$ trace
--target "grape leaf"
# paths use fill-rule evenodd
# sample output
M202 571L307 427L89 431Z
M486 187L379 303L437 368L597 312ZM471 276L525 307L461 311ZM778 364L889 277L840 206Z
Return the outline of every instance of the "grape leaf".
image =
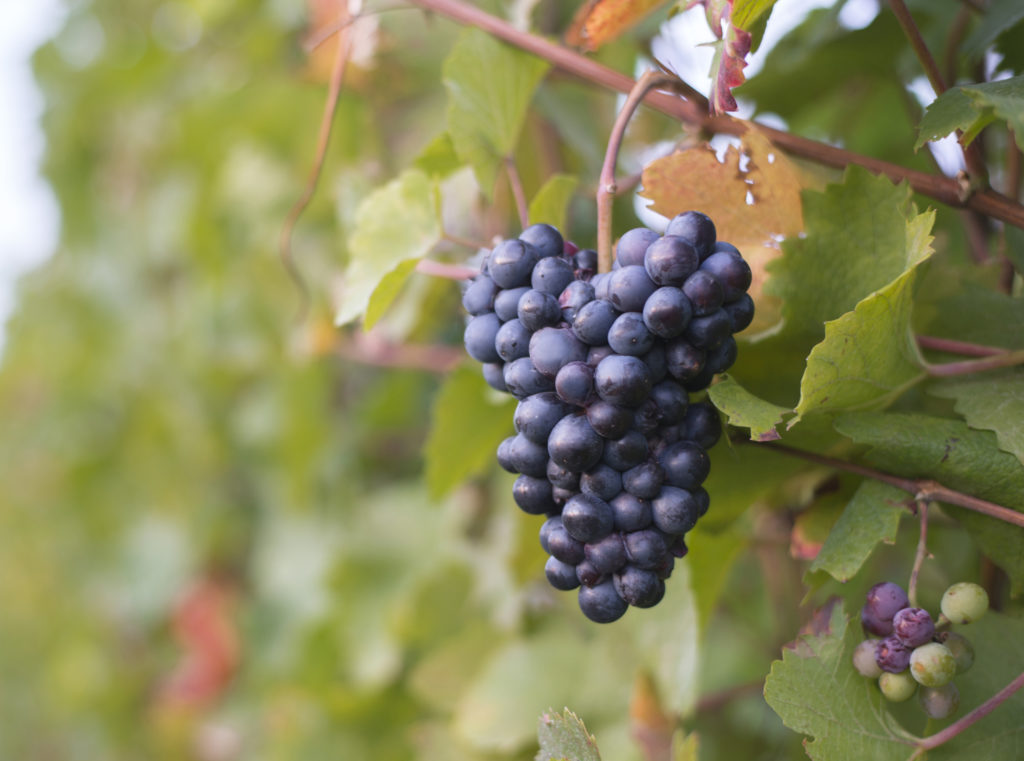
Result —
M587 730L583 722L572 712L567 707L562 714L550 710L542 714L538 721L538 737L540 748L535 761L601 761L595 738Z
M952 269L931 267L938 270L933 277L930 272L918 294L918 310L921 314L919 332L985 345L1003 347L1009 349L1024 348L1024 299L1014 298L977 283L954 277Z
M471 28L464 31L444 61L441 77L449 95L447 114L448 130L457 155L463 161L472 165L482 192L489 197L492 193L501 159L512 154L517 143L534 90L547 71L548 65L540 59L503 44L481 30Z
M932 387L930 392L938 396L955 400L955 410L962 415L972 428L993 431L1001 448L1013 454L1024 464L1024 369L1014 368L997 373L989 373L979 376L947 381Z
M735 0L731 14L731 22L740 28L749 31L752 25L764 14L772 9L777 0Z
M463 163L456 153L450 134L446 132L442 132L429 142L412 162L413 167L421 170L435 179L443 179L461 167Z
M931 478L950 488L1024 512L1024 467L1016 457L999 449L995 435L987 431L975 431L962 422L923 415L867 412L853 412L840 415L834 424L837 431L859 443L871 446L865 459L885 472L911 478ZM1024 529L966 509L946 505L945 510L963 524L984 552L1007 572L1016 590L1024 586Z
M757 397L745 389L731 377L727 375L719 382L709 388L708 395L717 408L727 415L729 424L750 429L751 440L763 442L777 440L780 436L775 427L782 422L782 417L792 410L770 403Z
M1024 19L1024 5L1017 0L993 0L986 7L980 21L964 42L962 48L963 53L974 58L980 58L984 53L986 48L992 44L1000 34L1009 29Z
M925 143L945 136L959 129L963 131L965 139L968 143L982 128L996 119L1005 120L1016 134L1024 134L1024 75L992 82L957 86L951 88L938 97L927 109L921 120L915 149L919 149Z
M864 480L833 527L820 551L808 569L809 573L824 571L843 583L855 575L880 541L892 543L895 539L900 519L906 509L901 505L910 497L905 492L877 481Z
M364 327L368 329L390 304L405 278L413 269L409 265L426 255L441 237L438 190L435 182L418 170L407 170L394 180L372 192L360 205L356 213L354 230L349 239L349 262L345 272L343 294L335 322L341 326L365 315ZM373 306L372 315L367 315L372 300Z
M607 42L612 41L668 0L588 0L580 6L566 35L566 42L571 45L579 46L588 51L595 51Z
M481 375L478 367L467 364L456 369L447 377L436 398L432 410L432 425L424 450L427 483L430 494L435 498L442 496L464 480L487 470L494 461L496 447L510 433L514 402L510 400L494 401L494 396Z
M689 567L699 627L702 631L706 630L735 560L749 543L749 537L732 526L716 534L707 531L702 520L687 536L688 553L684 562Z
M578 178L570 175L556 174L548 179L538 191L529 204L528 216L531 223L549 223L561 231L566 229L568 205L579 183Z
M934 221L934 212L925 212L907 223L906 255L912 263L910 268L888 285L863 299L853 311L825 324L825 339L815 346L807 360L807 366L801 382L801 398L796 408L797 416L788 422L791 427L810 413L883 407L924 377L923 362L910 328L914 287L919 265L932 254L930 230Z

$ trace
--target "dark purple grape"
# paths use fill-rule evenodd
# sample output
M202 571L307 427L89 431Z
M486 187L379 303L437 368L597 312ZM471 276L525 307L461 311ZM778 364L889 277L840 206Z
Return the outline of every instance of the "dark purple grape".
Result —
M698 507L698 519L706 514L709 508L710 502L710 498L708 492L702 487L690 491L691 495L694 499Z
M739 249L733 244L723 241L716 241L716 242L713 248L713 253L722 252L728 252L736 256L741 256Z
M539 532L539 538L540 544L543 550L550 554L549 541L549 537L552 530L556 527L561 528L562 524L560 515L547 518Z
M605 300L609 300L610 277L610 273L597 273L589 280L595 289L595 299Z
M682 384L687 391L693 393L699 392L705 390L710 386L714 379L715 375L711 368L706 365L696 376L682 381Z
M656 232L644 227L638 227L630 230L623 234L616 245L616 260L621 266L636 265L643 265L646 249L661 237Z
M482 373L485 380L491 387L500 392L508 392L508 388L504 380L504 363L497 362L495 363L484 363L482 366Z
M517 288L529 283L532 270L538 259L538 252L533 246L518 239L508 239L497 245L490 254L487 261L489 275L497 285L503 288Z
M576 565L575 570L576 575L579 582L586 587L592 587L606 580L606 574L598 570L590 560L585 559Z
M610 403L621 406L634 407L639 406L647 397L652 386L649 368L643 361L635 357L613 354L604 358L595 368L595 389L599 397Z
M662 426L668 426L682 422L685 418L689 405L689 399L686 390L673 380L666 380L653 386L651 392L651 398L659 408Z
M523 357L505 364L504 370L504 379L509 392L516 397L521 399L534 394L553 390L554 386L552 379L546 377L539 372L528 357Z
M695 346L684 338L677 338L668 343L665 350L666 358L666 364L669 375L678 380L684 381L699 375L704 368L706 357L706 351Z
M739 299L733 302L724 304L723 308L730 320L731 332L735 334L744 330L751 324L754 314L754 302L748 294L743 294Z
M554 392L543 392L526 397L519 402L513 417L513 422L518 433L539 444L546 445L548 437L555 425L570 411L567 405L558 398Z
M524 294L531 290L529 287L524 286L518 288L499 291L494 300L494 311L502 322L506 322L517 317L518 313L518 305L520 300Z
M723 289L717 278L702 269L693 273L682 285L682 290L692 305L693 315L699 317L708 315L718 310L724 302Z
M619 597L611 580L606 581L593 587L580 587L578 599L581 610L587 618L597 623L610 623L621 617L628 608L628 604Z
M547 478L553 486L569 490L579 491L580 473L566 469L549 459L546 472Z
M546 478L547 466L547 452L545 447L529 440L520 433L512 438L507 453L508 459L515 472L537 478Z
M611 533L614 527L614 516L611 508L607 502L591 495L578 494L567 501L562 510L563 526L570 536L581 542L596 542Z
M724 251L720 251L712 254L700 264L701 270L713 275L722 286L723 298L726 303L735 301L743 295L751 285L752 277L750 267L740 256Z
M724 309L719 309L710 315L699 317L694 317L689 323L683 335L685 339L698 348L703 348L707 349L715 347L731 335L731 321Z
M664 473L658 464L652 461L648 461L638 465L623 473L621 478L622 482L622 487L626 492L643 499L652 499L658 496L661 491L664 478Z
M655 569L665 562L670 555L665 535L656 529L652 528L624 534L624 544L629 561L639 568L651 570Z
M575 275L579 280L590 281L597 274L598 266L598 259L597 252L592 249L581 249L572 254Z
M690 243L681 237L667 235L652 243L645 252L643 264L647 273L655 283L665 286L677 286L681 284L696 271L699 265L698 253Z
M666 229L666 235L675 235L681 237L693 245L702 261L713 251L716 241L716 229L711 219L706 215L697 211L688 211L673 218L669 223Z
M693 528L698 519L699 506L689 491L671 486L663 486L657 497L652 500L652 516L654 525L663 532L670 535L679 535L684 534Z
M638 431L631 430L619 439L606 441L604 451L604 462L617 470L623 472L637 465L648 458L648 443L646 437Z
M666 378L668 374L665 350L661 342L656 342L652 349L642 356L641 358L648 367L650 371L652 384L657 384Z
M564 526L564 522L552 527L547 534L547 550L550 554L563 562L574 566L585 558L584 549L584 544L570 535Z
M561 368L571 362L586 360L587 348L568 328L544 327L533 334L529 343L529 357L539 372L553 380Z
M921 608L905 608L898 611L892 619L893 633L901 642L909 648L914 648L929 642L935 634L935 625L929 613Z
M657 289L646 301L642 311L644 323L651 332L659 337L668 339L681 335L692 317L693 310L688 298L679 288L667 286Z
M873 586L866 595L866 600L861 612L862 624L865 630L872 634L883 636L892 634L892 620L897 612L910 606L906 592L898 585L891 582L882 582Z
M491 278L485 275L480 275L473 279L464 293L462 303L465 310L471 315L478 315L493 311L495 297L500 290Z
M594 369L585 362L570 362L560 369L555 378L555 390L560 399L569 404L583 406L589 401L594 394Z
M607 337L609 346L619 354L635 356L642 356L653 348L655 341L655 336L647 328L644 322L642 314L638 312L625 312L615 319L608 332Z
M562 313L563 320L571 324L580 308L594 299L594 289L590 284L581 280L573 280L561 293L558 300Z
M720 438L722 430L721 420L718 412L710 402L702 401L690 405L686 412L684 422L686 429L686 434L685 438L694 442L704 450L710 449Z
M599 464L592 469L582 474L579 481L579 489L582 493L595 496L607 502L621 493L623 486L622 475L616 470L605 464Z
M882 670L892 673L898 673L906 670L910 662L910 658L913 648L909 648L905 645L895 636L887 636L878 643L876 651L876 662Z
M611 303L605 300L596 299L581 307L573 320L572 329L576 336L585 343L592 346L601 346L607 344L608 332L619 313Z
M516 318L504 323L499 329L494 340L496 350L500 358L506 362L529 356L529 344L532 333Z
M664 598L665 584L653 571L641 569L633 565L627 565L612 578L617 592L625 602L636 607L643 608L653 607Z
M559 256L543 258L534 265L531 277L531 285L533 289L558 297L569 284L574 281L574 273L572 264Z
M532 289L524 293L518 302L517 316L524 326L531 331L537 331L544 327L553 326L559 323L562 317L561 311L556 296Z
M518 236L520 240L529 243L534 247L541 258L558 256L562 254L564 249L564 238L556 228L548 224L538 223L529 226Z
M712 375L723 372L733 365L737 357L737 345L735 339L730 335L723 340L718 346L708 352L705 368L708 373Z
M620 312L642 312L644 304L650 295L657 289L657 285L651 280L643 266L635 265L627 265L612 273L608 288L610 301Z
M481 363L499 362L500 358L495 347L495 340L502 323L494 313L489 312L471 318L466 327L464 334L464 343L468 354Z
M688 490L697 488L706 478L710 469L710 462L706 452L700 447L691 441L680 441L670 445L663 450L659 457L659 463L664 471L666 484Z
M514 500L521 509L528 514L539 515L558 510L552 495L552 484L545 478L539 478L520 474L514 483L512 492Z
M615 353L609 346L606 345L602 346L592 346L588 352L586 364L593 368L595 368L606 357L615 354Z
M686 544L684 535L680 534L673 537L669 544L669 551L672 556L676 558L684 558L688 553L688 548Z
M516 436L511 436L503 440L499 445L497 449L497 459L500 466L505 470L511 473L519 473L514 463L512 446Z
M609 502L613 512L614 520L614 530L622 532L635 532L650 527L652 523L651 503L626 492L622 492Z
M603 440L583 415L567 415L554 426L548 439L547 450L551 458L559 465L569 470L582 472L591 469L601 460L603 448Z
M547 559L545 566L545 576L552 587L561 591L569 591L580 586L575 566L565 563L553 556Z
M623 436L633 424L634 414L631 409L614 405L599 399L586 406L586 416L594 430L604 438L617 439Z
M652 435L659 427L661 419L661 414L660 409L654 399L648 398L635 410L633 421L633 427L644 435Z
M585 553L586 559L600 574L610 574L619 570L625 565L626 559L625 549L621 534L613 532L599 541L585 544Z

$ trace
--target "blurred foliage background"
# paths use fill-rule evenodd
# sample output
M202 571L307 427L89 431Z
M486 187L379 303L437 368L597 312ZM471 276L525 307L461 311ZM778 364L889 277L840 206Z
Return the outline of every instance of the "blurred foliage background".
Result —
M790 546L794 516L816 503L833 519L854 486L841 479L821 492L822 472L765 453L747 462L749 479L708 486L723 520L709 524L702 551L678 567L661 606L604 629L585 623L571 598L546 587L536 521L514 509L509 476L494 467L436 499L424 484L422 452L442 377L436 360L382 368L383 349L408 344L460 347L459 288L450 282L415 275L389 319L369 338L333 327L332 296L359 201L411 163L444 131L446 100L440 68L460 29L402 6L370 16L345 83L319 191L296 229L293 252L315 295L310 317L296 321L297 293L276 252L283 220L305 186L326 91L331 46L307 49L330 4L292 0L75 0L59 33L36 54L35 69L46 98L47 173L61 204L62 232L56 256L21 281L0 368L0 757L30 761L88 759L532 759L538 713L567 704L587 720L608 760L645 757L630 733L665 730L666 714L681 714L701 735L701 758L799 758L802 744L762 702L760 683L780 648L838 584L825 585L807 602ZM854 31L836 23L841 4L810 15L797 32L802 46L782 49L749 89L801 132L841 137L857 150L927 168L924 156L911 153L915 115L897 82L914 61L880 54L860 36L898 35L891 17ZM592 244L595 219L590 199L616 104L612 95L553 73L538 91L516 153L529 197L555 172L580 178L568 219L572 238ZM481 241L515 230L513 203L502 183L485 199L466 169L444 176L444 220L451 234ZM679 140L678 124L645 112L632 128L623 171L640 169L644 146ZM939 523L932 542L954 560L941 571L953 580L976 573L977 553L959 530ZM841 593L851 599L890 570L904 575L915 537L907 532ZM663 14L599 51L599 60L630 73ZM542 33L565 30L575 5L542 1L528 17ZM937 38L943 18L958 2L917 3L924 30ZM964 258L963 233L949 223L941 243L952 262ZM523 16L532 3L478 2L493 13ZM616 206L619 231L636 225L628 196ZM473 252L452 243L441 254L459 262Z

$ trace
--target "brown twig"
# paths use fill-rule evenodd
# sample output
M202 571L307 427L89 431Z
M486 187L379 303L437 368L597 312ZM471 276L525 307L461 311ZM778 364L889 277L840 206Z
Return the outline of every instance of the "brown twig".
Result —
M918 607L917 598L917 584L920 569L927 554L926 546L928 521L928 502L918 500L916 504L920 523L920 529L919 538L908 586L908 598L912 606Z
M335 346L335 353L342 358L363 364L381 367L420 370L442 374L452 370L465 359L465 354L460 348L443 345L396 344L385 339L373 332L366 333L357 330L341 338Z
M490 249L490 244L481 241L477 241L453 234L447 231L443 231L441 238L446 241L475 250L486 249Z
M524 229L529 225L528 207L522 182L513 157L509 156L503 160L510 186L514 199L520 221L521 228Z
M942 75L915 22L903 0L890 0L890 6L929 80L936 95L940 95L947 89Z
M614 123L608 142L596 194L598 237L598 272L610 272L612 262L612 208L617 189L615 181L615 169L618 155L626 128L632 115L649 91L664 84L674 78L656 70L648 70L640 78L630 92Z
M921 348L966 356L983 357L988 357L1007 353L1007 349L976 344L954 340L924 335L916 335L916 341Z
M907 181L915 191L953 207L973 209L990 217L1024 228L1024 205L988 187L965 195L960 184L956 179L907 168L758 124L758 129L781 150L826 166L842 169L852 164L862 166L895 182ZM518 29L504 21L460 0L409 0L413 4L463 23L473 25L507 42L546 60L562 71L622 93L629 93L635 84L631 78L563 47ZM647 94L643 103L694 128L741 136L749 128L744 121L725 116L711 117L694 101L656 91Z
M329 81L328 94L320 124L314 161L302 195L291 208L282 227L279 240L279 253L282 263L290 277L300 292L300 302L297 320L304 319L309 309L310 301L310 291L294 260L291 244L294 228L316 191L324 163L350 51L350 36L344 35L340 37Z
M416 265L416 271L422 274L454 280L463 280L470 279L481 273L478 270L473 268L457 265L453 265L426 259L420 259Z
M933 480L904 478L883 472L869 467L823 455L807 452L776 443L751 442L767 447L775 451L839 470L874 479L910 493L916 500L935 501L958 506L1019 526L1024 527L1024 513L948 488Z
M925 369L928 374L935 377L950 377L1010 367L1024 364L1024 350L1006 352L982 359L967 360L942 364L924 364Z

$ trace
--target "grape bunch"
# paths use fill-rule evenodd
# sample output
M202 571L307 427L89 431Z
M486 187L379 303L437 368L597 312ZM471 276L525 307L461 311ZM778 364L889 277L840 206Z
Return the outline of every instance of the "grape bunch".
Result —
M946 628L953 623L966 624L978 619L988 609L988 595L978 584L963 582L948 587L941 600L941 615L937 624L925 609L912 607L904 590L892 582L882 582L870 588L861 613L862 626L869 635L877 635L861 642L854 651L853 662L860 675L877 680L883 696L891 702L900 702L910 699L917 691L920 704L927 715L936 719L946 718L958 709L960 693L951 679L973 666L974 650L967 637Z
M518 475L513 487L514 500L526 513L546 516L539 539L549 557L544 571L552 587L566 591L577 589L580 608L593 622L608 623L621 617L629 606L652 607L661 600L676 559L686 555L685 535L708 509L709 497L701 485L709 472L708 450L722 434L718 414L708 402L689 399L735 361L737 348L733 335L747 327L753 316L750 268L733 245L717 241L714 223L705 215L691 210L672 219L663 237L644 227L628 231L618 242L612 272L598 274L596 251L577 248L551 226L537 223L491 250L464 294L463 304L470 316L464 336L467 352L482 364L487 383L520 399L514 416L515 434L501 443L497 453L500 466Z

